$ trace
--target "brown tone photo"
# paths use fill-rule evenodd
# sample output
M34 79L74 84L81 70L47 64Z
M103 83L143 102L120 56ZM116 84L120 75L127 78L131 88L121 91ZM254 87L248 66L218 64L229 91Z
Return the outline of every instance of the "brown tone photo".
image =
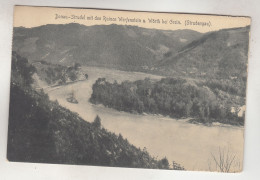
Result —
M13 34L8 141L7 157L9 161L123 167L199 171L238 172L242 171L243 165L244 133L248 51L250 27L250 18L242 17L145 12L106 10L16 6L14 10L14 23Z

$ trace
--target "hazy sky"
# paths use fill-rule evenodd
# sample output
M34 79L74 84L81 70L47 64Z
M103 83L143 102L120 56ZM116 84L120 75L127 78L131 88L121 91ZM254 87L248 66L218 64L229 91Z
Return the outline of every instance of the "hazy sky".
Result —
M204 15L179 14L169 13L162 13L140 12L129 11L105 10L83 9L64 8L42 7L19 6L15 6L14 11L14 27L20 27L18 26L29 27L34 27L43 25L48 24L57 24L78 23L90 26L93 25L107 25L111 24L126 25L133 25L148 28L152 28L168 30L185 29L190 29L195 30L200 32L204 32L213 31L225 28L241 27L245 26L250 25L251 19L247 17L222 16Z

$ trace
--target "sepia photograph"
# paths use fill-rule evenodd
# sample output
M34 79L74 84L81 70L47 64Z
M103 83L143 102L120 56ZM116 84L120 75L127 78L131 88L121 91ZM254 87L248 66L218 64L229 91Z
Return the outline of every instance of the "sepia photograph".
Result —
M95 9L14 6L9 117L7 151L7 160L14 162L25 162L100 166L138 168L235 173L243 171L244 137L246 105L248 55L251 19L247 17L194 14L168 13Z

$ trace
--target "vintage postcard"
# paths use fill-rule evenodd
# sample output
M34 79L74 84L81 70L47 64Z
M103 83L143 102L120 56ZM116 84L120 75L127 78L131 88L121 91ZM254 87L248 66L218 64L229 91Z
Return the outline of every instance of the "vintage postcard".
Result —
M251 18L247 17L147 12L93 9L16 6L14 6L14 12L10 103L7 156L9 161L121 167L200 171L239 172L243 170L244 129L246 98L248 53Z

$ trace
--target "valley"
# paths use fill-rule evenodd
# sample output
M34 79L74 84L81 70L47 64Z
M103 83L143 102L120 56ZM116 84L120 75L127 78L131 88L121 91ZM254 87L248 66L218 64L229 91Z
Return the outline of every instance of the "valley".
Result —
M239 169L238 165L242 163L243 159L243 127L239 127L215 123L211 126L207 126L200 124L192 124L188 122L188 119L174 119L160 115L143 114L141 115L119 111L99 105L94 105L89 102L89 99L92 93L92 86L99 77L105 77L108 81L112 82L116 81L121 82L127 80L131 81L143 79L148 77L156 81L160 80L163 77L136 72L127 72L95 67L82 67L82 70L89 75L89 79L87 80L59 87L45 89L51 100L57 100L63 106L69 109L73 112L77 112L83 119L91 123L98 114L102 119L101 123L103 127L117 134L121 134L137 147L144 148L144 146L151 155L160 159L166 156L171 163L172 159L181 164L187 169L192 170L208 170L208 162L211 158L211 153L217 153L219 148L219 147L227 149L232 153L236 155L236 160L233 170ZM66 98L71 91L74 91L76 99L80 102L77 104L73 104L67 101Z
M130 158L132 152L136 159L132 162L131 167L168 168L178 162L188 170L219 171L214 160L223 154L227 157L234 157L230 172L241 172L243 161L245 106L247 79L247 66L249 33L250 27L231 28L212 32L202 33L187 29L171 31L167 30L148 29L135 26L105 25L86 26L74 23L68 24L49 24L32 28L14 27L13 48L20 56L14 54L14 58L27 59L30 65L22 63L22 69L31 68L31 74L12 68L12 77L16 77L13 86L33 83L32 87L38 92L31 95L38 97L37 93L42 93L40 98L44 105L44 92L51 101L42 109L52 115L52 105L59 110L58 120L51 116L50 127L53 120L64 134L55 139L59 143L57 148L61 153L63 147L67 147L64 153L73 154L76 146L64 143L64 137L69 143L73 142L66 132L72 133L77 142L88 142L78 144L85 155L94 163L96 158L107 163L128 163L124 158L118 160L117 156ZM91 143L91 152L98 148L101 153L94 157L85 154L84 147ZM125 149L126 153L115 148L109 149L113 146L113 140ZM93 136L89 132L101 137L100 141L93 143L89 141ZM64 117L74 117L67 122L74 124L71 129L68 123L63 124ZM147 159L137 160L142 153L147 154ZM110 137L108 145L102 138ZM85 157L80 153L78 159L83 161ZM106 144L107 151L102 150L102 144ZM78 136L76 126L82 131ZM23 79L19 73L23 73L27 76ZM92 126L102 128L93 130ZM102 159L103 155L111 160ZM77 119L83 120L78 125ZM122 136L127 139L122 141Z

